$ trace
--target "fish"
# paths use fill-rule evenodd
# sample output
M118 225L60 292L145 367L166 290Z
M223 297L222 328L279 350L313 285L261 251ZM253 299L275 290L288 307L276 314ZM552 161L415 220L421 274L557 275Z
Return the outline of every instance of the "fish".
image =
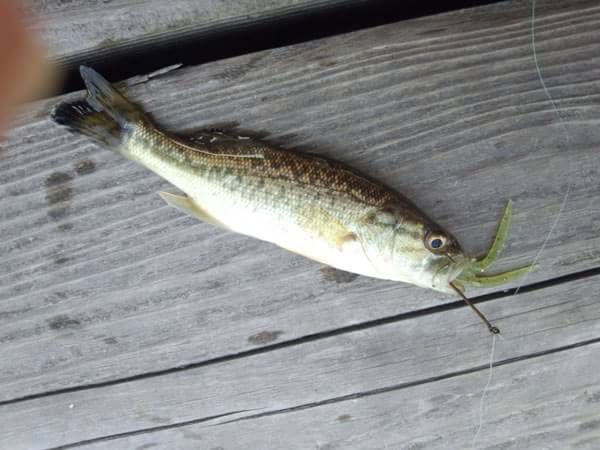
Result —
M80 72L87 90L86 98L58 104L50 113L53 121L143 166L166 180L186 195L159 192L166 203L209 224L265 241L337 269L371 277L407 283L445 293L458 293L464 299L465 286L485 287L508 282L531 270L529 266L494 275L481 274L496 260L505 241L512 215L512 202L508 202L494 242L485 256L478 259L466 255L455 237L427 216L409 199L382 183L340 162L317 155L288 150L251 136L240 136L230 131L205 129L188 138L167 132L156 125L145 112L91 68L81 65Z

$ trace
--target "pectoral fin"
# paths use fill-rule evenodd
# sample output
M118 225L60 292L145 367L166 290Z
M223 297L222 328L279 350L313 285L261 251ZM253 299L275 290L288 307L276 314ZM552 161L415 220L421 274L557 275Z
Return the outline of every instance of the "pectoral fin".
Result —
M328 242L333 246L341 250L344 245L349 243L359 241L358 236L327 211L319 207L308 207L305 211L303 215L305 219L304 227L311 230L320 237Z
M227 227L212 216L207 212L190 197L177 195L161 191L159 194L167 204L187 214L195 217L203 221L219 227L227 229Z
M303 209L299 225L314 239L326 242L328 246L333 248L340 252L347 251L346 245L352 245L358 243L358 237L331 214L318 206L309 206ZM278 245L287 250L330 266L332 263L327 254L314 250L320 246L314 247L311 245L300 245L294 240L284 243L278 241Z
M359 235L339 219L329 212L318 206L311 206L306 208L303 212L304 223L302 225L305 229L310 230L311 234L328 243L328 245L343 254L342 258L346 258L350 260L356 258L360 259L365 258L371 266L373 270L376 270L367 252L360 235ZM301 250L296 249L295 252L303 255L327 265L332 265L332 261L321 258L317 255L307 255ZM338 257L336 268L346 270L354 270L347 266L346 267Z

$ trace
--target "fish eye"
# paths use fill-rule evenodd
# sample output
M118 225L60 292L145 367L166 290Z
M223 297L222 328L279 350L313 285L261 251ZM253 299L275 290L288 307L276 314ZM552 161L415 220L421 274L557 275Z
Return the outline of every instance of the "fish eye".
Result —
M442 247L443 243L442 239L438 238L437 238L430 240L430 246L435 249L440 249L438 248Z
M427 232L425 236L424 242L427 248L431 251L435 253L442 252L448 244L449 240L446 236L433 232Z

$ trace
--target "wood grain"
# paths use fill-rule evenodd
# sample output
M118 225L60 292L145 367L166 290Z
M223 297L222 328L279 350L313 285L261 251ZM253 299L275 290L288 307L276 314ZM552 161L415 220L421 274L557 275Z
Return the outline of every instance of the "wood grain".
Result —
M101 0L76 0L72 1L56 0L27 0L23 8L38 18L32 25L32 29L36 31L49 50L52 57L59 60L78 53L109 49L142 38L172 33L192 27L209 27L232 21L240 23L255 19L262 15L283 14L325 3L321 0L174 0L166 2L161 0L113 0L108 2Z
M227 417L152 433L144 433L77 447L89 450L108 450L116 448L194 450L198 448L240 450L251 448L267 450L290 449L370 449L429 450L498 449L596 450L600 441L600 423L597 412L600 399L600 374L589 370L589 362L599 356L600 346L596 344L563 353L553 354L496 368L485 402L482 428L477 439L473 441L478 426L479 400L488 376L484 371L408 388L317 406L313 408L288 411L255 419L229 423Z
M0 437L0 447L9 449L86 448L85 441L110 440L105 444L124 450L157 441L162 449L170 439L174 448L280 448L288 436L290 448L351 448L378 448L389 439L390 448L410 448L423 438L431 448L465 449L475 431L480 396L487 379L491 337L467 307L460 308L339 334L271 351L124 383L49 396L0 407L0 420L4 430ZM484 303L485 309L496 318L505 335L496 343L495 360L498 364L486 404L486 424L481 435L481 449L515 439L511 448L554 448L556 438L567 449L570 443L600 432L597 420L600 373L590 368L599 357L600 315L600 275ZM121 441L112 440L131 433L143 433L144 437L127 436ZM202 441L188 440L188 436L202 436ZM214 426L235 419L232 425ZM342 427L356 420L356 427ZM577 434L578 425L586 432Z
M600 139L599 79L600 9L594 0L565 3L538 2L538 58L545 78L565 120L561 124L541 88L532 57L528 3L514 2L414 20L175 71L126 89L161 123L174 130L234 121L249 129L269 131L271 140L340 159L399 189L455 234L471 254L481 253L489 244L506 199L514 199L515 216L509 244L497 269L512 267L532 261L551 228L553 232L539 261L541 268L526 279L527 284L597 267L600 260L600 209L597 201ZM321 273L317 264L269 245L214 229L165 206L155 192L170 188L154 175L50 124L48 111L61 97L34 105L0 149L0 361L0 400L8 401L61 389L92 384L189 365L363 322L412 312L455 299L414 287L360 277L341 283ZM469 339L477 340L488 331L474 321ZM569 183L571 192L559 222L552 228Z

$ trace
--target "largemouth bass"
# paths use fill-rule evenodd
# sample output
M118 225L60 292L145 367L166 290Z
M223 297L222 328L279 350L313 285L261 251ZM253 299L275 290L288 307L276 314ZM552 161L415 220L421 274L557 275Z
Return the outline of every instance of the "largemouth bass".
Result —
M162 132L144 112L90 68L80 67L89 94L85 99L58 105L51 114L54 121L89 137L113 151L148 168L184 192L186 196L160 193L167 203L208 223L263 240L335 268L372 277L399 281L443 292L462 292L464 284L483 286L505 282L526 272L529 267L491 276L477 276L495 260L505 238L512 209L509 202L494 244L486 256L479 260L466 256L455 238L423 213L408 199L388 187L341 163L317 156L285 150L253 138L245 138L225 132L204 131L191 140Z

